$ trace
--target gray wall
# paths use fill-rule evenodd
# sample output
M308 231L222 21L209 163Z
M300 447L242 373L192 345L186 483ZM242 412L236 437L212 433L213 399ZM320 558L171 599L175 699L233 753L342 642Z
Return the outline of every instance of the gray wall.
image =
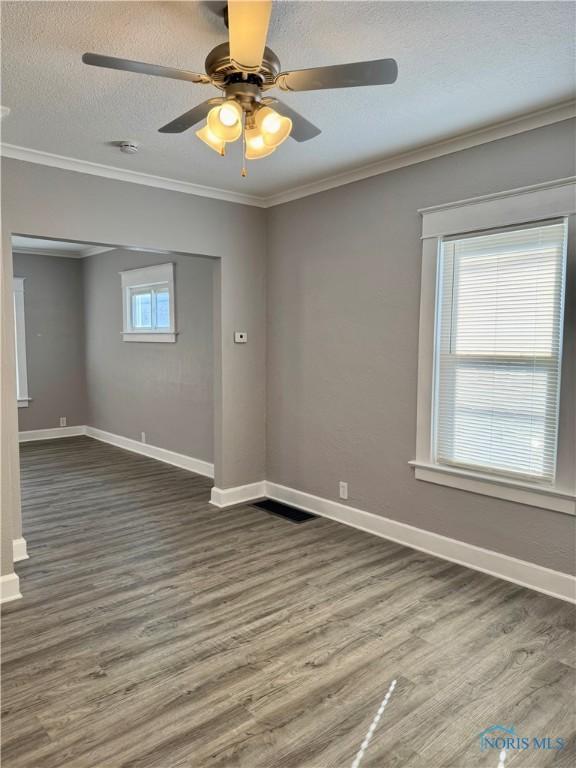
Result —
M156 250L165 250L216 257L214 307L215 385L214 413L215 427L214 457L217 487L227 488L263 480L265 470L265 395L266 222L264 210L252 207L8 159L2 157L2 325L1 344L2 432L0 448L2 452L2 573L12 572L11 539L21 536L17 426L15 402L13 313L11 309L13 263L9 236L16 234ZM235 329L248 331L249 344L235 345L232 338Z
M325 192L270 209L268 224L268 334L267 479L336 500L339 480L349 481L349 505L558 570L570 572L575 568L575 519L570 516L416 481L407 462L415 456L417 364L421 257L421 223L418 208L573 175L574 171L574 121L566 121ZM572 399L565 417L573 424L574 381L565 369L564 391Z
M14 254L14 276L25 278L24 291L27 366L29 395L32 399L27 408L18 408L19 430L41 429L58 427L60 416L66 416L68 426L85 424L88 416L84 345L83 266L81 260L32 254Z
M350 482L350 503L380 514L566 572L574 567L574 518L568 516L415 481L406 462L414 456L420 264L420 222L416 209L425 206L570 175L573 171L573 126L565 122L437 159L300 200L268 211L6 159L2 159L2 257L3 294L2 370L13 371L13 329L10 308L12 264L9 234L22 234L218 256L215 272L215 457L218 486L231 487L263 479L268 455L268 479L335 499L338 479ZM10 543L6 536L20 537L15 401L13 377L2 377L3 410L2 461L3 573L11 570ZM248 330L249 345L233 345L233 329ZM265 320L267 269L269 273L268 325ZM269 236L267 264L265 234L266 222Z
M211 462L213 458L213 376L214 362L212 336L213 288L213 259L178 255L142 254L120 249L84 259L86 326L86 349L89 407L88 425L140 441L142 431L146 432L147 443ZM178 334L176 343L132 343L122 341L122 296L118 271L167 262L174 262L176 322Z

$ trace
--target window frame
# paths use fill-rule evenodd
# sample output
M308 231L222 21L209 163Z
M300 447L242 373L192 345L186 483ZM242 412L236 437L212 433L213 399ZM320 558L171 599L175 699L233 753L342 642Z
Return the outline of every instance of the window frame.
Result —
M437 284L442 242L445 238L525 225L556 218L568 218L568 270L570 270L575 243L574 231L576 207L576 179L570 178L419 210L422 217L422 271L419 340L416 456L409 464L415 469L415 479L564 513L576 515L576 490L574 440L574 426L568 418L562 419L562 412L570 413L568 386L561 387L559 402L559 427L555 481L550 484L533 481L436 462L433 430L435 421L437 367L435 363L435 345L438 331ZM568 366L568 350L574 343L567 343L567 334L573 332L565 321L562 349L562 369ZM569 285L570 275L567 270L565 285Z
M171 262L151 266L121 271L122 307L123 321L122 340L128 342L150 342L175 343L177 336L176 326L174 266ZM158 286L167 286L169 296L169 313L170 323L168 328L135 328L132 321L132 297L135 289L143 293L147 288L153 293Z
M27 407L31 399L29 395L26 352L25 308L24 289L24 284L25 278L17 277L13 277L13 297L15 336L16 378L16 384L17 402L18 408Z
M562 357L563 347L562 343L567 253L567 216L557 219L528 223L481 232L468 233L453 237L439 238L435 305L436 325L434 367L434 382L432 416L432 455L434 464L498 476L531 483L553 486L556 472ZM460 301L460 275L461 262L446 252L447 244L480 235L497 235L511 231L544 227L553 224L562 224L564 235L559 277L560 292L557 308L560 317L558 354L527 355L522 353L492 354L485 352L459 352L454 345L454 339L458 337L459 329L454 317ZM548 401L543 425L546 432L553 430L556 434L556 448L554 456L552 476L534 476L501 467L491 469L479 465L467 464L446 456L442 458L438 438L442 430L439 423L440 385L441 376L440 351L442 344L441 331L443 311L446 307L442 295L445 288L446 260L454 259L454 276L451 283L449 303L451 337L449 354L457 361L455 367L461 369L477 367L478 363L484 363L494 370L505 369L511 362L517 370L539 370L547 380L559 363L559 376L554 380L556 401L554 410L550 410Z

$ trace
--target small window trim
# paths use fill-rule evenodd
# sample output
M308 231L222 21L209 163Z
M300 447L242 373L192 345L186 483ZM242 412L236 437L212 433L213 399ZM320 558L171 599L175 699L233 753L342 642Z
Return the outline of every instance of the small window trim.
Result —
M15 335L17 378L17 402L18 408L28 407L31 398L29 397L27 367L26 350L25 313L24 298L24 284L25 278L17 277L13 277Z
M552 487L435 463L432 436L435 378L434 353L437 314L436 310L438 257L442 239L557 218L568 218L568 251L573 253L576 239L574 232L576 205L576 176L541 184L419 210L422 217L422 237L423 241L418 370L416 457L408 463L415 469L415 479L576 516L576 481L573 470L575 463L573 425L560 416L561 435L559 434L556 479ZM567 405L568 391L562 391L560 399L560 414ZM568 366L567 351L571 345L563 344L563 366ZM564 334L571 331L565 322Z
M121 277L123 321L122 340L128 342L143 342L172 343L176 342L177 334L175 319L174 263L170 262L162 264L122 271L119 273ZM131 304L131 291L135 288L153 288L158 285L167 285L168 289L170 305L170 327L166 329L136 329L132 327Z

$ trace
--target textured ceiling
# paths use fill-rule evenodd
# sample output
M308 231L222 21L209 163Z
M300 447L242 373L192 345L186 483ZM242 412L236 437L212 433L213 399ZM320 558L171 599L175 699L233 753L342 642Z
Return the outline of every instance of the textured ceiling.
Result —
M192 130L180 135L159 134L157 128L217 92L213 87L88 67L81 63L82 52L91 51L203 72L206 52L226 38L226 29L217 12L224 2L2 2L2 103L12 111L2 122L2 140L10 144L233 191L259 195L272 194L467 131L553 105L574 97L574 36L576 5L566 2L275 2L268 43L280 57L284 70L381 57L397 58L400 78L395 85L282 95L283 99L322 128L321 136L303 145L289 139L273 156L249 164L249 178L241 179L239 143L223 160L197 140ZM137 155L123 155L111 143L127 139L139 141L143 146Z

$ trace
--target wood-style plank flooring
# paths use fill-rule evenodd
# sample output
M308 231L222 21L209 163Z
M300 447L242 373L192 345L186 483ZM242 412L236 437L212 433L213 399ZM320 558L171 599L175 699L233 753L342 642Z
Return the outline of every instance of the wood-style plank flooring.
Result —
M362 761L361 768L497 768L498 751L480 752L478 734L492 724L515 726L517 736L565 738L568 746L562 751L508 751L505 768L567 768L576 764L574 607L321 518L297 526L248 505L222 512L209 505L209 480L84 437L22 445L23 514L30 559L17 565L24 597L3 610L3 768L349 768L392 679L398 683Z

